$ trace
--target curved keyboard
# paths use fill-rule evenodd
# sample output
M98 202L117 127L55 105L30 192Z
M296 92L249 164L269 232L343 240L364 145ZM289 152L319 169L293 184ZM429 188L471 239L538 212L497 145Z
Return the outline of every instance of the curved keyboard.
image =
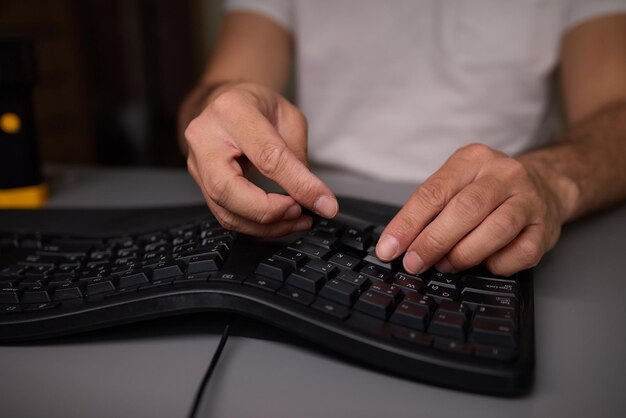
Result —
M374 222L343 214L331 221L317 218L311 231L273 241L262 241L228 232L210 217L147 232L106 237L51 234L16 232L0 233L0 341L9 342L51 337L163 316L201 311L233 312L264 321L362 363L390 373L425 382L468 391L507 396L524 394L532 384L534 345L532 278L529 271L510 277L496 277L479 268L458 274L444 274L434 270L420 275L406 274L398 263L383 263L374 256L374 245L384 227Z

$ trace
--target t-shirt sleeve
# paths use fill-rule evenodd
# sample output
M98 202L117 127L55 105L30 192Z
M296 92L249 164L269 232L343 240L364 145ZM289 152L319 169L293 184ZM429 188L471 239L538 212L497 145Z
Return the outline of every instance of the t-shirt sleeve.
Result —
M626 0L570 0L565 17L565 29L569 28L590 19L604 15L622 13L626 13Z
M275 21L288 30L291 31L293 27L293 2L290 0L227 0L224 7L226 11L248 11L258 13Z

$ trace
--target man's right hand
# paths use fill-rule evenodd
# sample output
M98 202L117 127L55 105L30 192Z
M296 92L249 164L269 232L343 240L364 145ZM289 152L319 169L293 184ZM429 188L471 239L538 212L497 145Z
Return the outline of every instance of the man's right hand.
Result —
M256 236L279 236L310 228L312 219L302 214L302 206L330 219L338 213L338 203L331 190L318 178L308 170L306 158L307 144L307 126L305 117L297 108L275 92L260 85L249 83L229 83L220 86L210 93L203 111L185 129L185 139L189 149L187 163L189 171L200 187L209 207L221 225L228 229ZM249 181L245 176L247 162L252 163L260 173L280 185L289 195L267 193Z

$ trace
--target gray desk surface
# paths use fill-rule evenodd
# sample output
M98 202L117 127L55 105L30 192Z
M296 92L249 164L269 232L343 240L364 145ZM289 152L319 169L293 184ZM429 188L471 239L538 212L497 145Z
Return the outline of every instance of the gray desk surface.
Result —
M626 205L566 227L558 246L543 259L535 274L537 365L534 392L522 399L500 399L452 391L397 378L355 366L307 349L273 341L239 337L229 339L223 357L205 393L200 415L208 417L459 417L562 417L622 417L626 408L626 327L622 324L626 316ZM200 315L165 319L35 344L0 347L0 417L186 417L198 384L220 337L206 331L211 315ZM201 195L183 170L49 169L53 194L48 207L152 206L200 203ZM401 204L413 190L413 185L374 182L335 173L320 174L338 194L375 199Z

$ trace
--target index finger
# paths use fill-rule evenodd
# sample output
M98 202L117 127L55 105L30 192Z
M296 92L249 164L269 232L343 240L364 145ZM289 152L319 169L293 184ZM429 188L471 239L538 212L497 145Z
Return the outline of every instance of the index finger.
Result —
M237 145L259 171L263 175L274 181L299 203L305 207L325 217L330 218L334 217L338 211L338 204L333 192L298 159L278 133L272 124L259 112L255 111L246 113L247 120L231 125L230 135L240 141Z
M436 172L418 187L401 209L388 224L382 234L376 248L377 256L382 260L386 261L394 259L404 252L420 233L446 206L451 199L473 180L478 170L478 166L467 160L451 158Z

